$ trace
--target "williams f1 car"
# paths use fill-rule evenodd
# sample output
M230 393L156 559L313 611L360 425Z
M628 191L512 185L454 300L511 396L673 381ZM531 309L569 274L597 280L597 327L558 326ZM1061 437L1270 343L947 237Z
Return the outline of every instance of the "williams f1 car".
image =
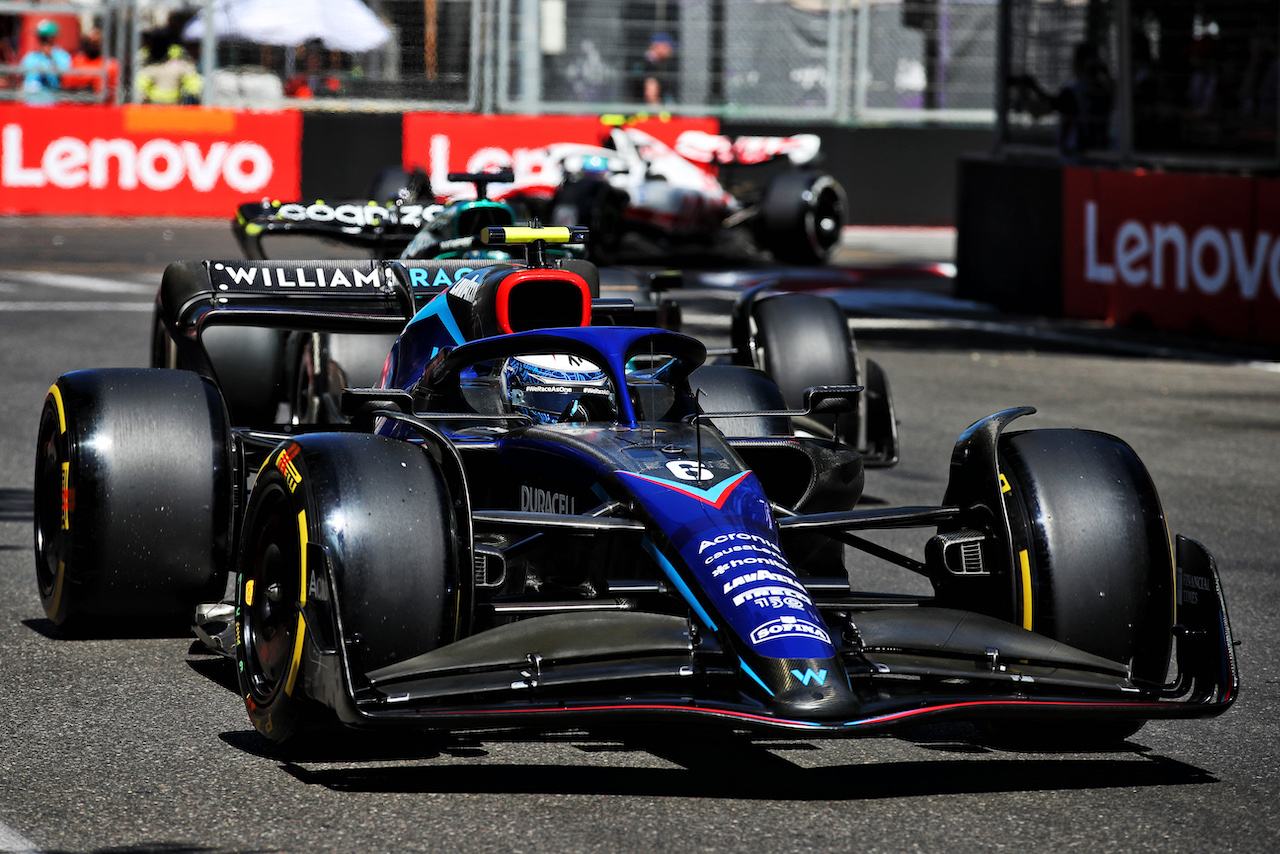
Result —
M1125 737L1147 720L1218 715L1236 700L1238 681L1231 631L1213 558L1197 541L1170 537L1157 493L1142 462L1121 439L1090 430L1011 430L1032 408L1002 410L964 429L955 445L946 492L936 506L860 506L864 459L837 429L830 438L794 436L790 421L851 412L861 386L815 386L790 408L767 373L742 365L704 366L704 345L675 331L591 323L627 307L592 297L582 276L546 264L545 246L574 238L571 229L490 229L489 246L526 246L527 260L476 269L446 286L414 288L421 261L316 262L287 269L265 262L177 262L164 272L158 313L187 361L201 370L108 369L68 372L49 389L39 427L35 476L35 545L39 596L51 621L69 631L92 632L103 620L176 621L200 605L209 642L225 636L250 721L273 742L334 721L356 728L402 726L447 732L508 727L542 730L680 720L809 737L871 734L931 721L966 719L1041 745L1098 744ZM343 332L399 331L378 386L343 391L344 425L255 429L232 423L200 338L206 330L236 323ZM863 589L856 581L871 564L925 576L932 596L893 595ZM881 545L872 531L920 531L911 555ZM211 623L220 614L231 624L224 636Z
M377 175L369 187L368 200L293 202L266 200L241 204L230 224L234 237L247 259L268 260L266 238L271 238L272 255L283 239L310 237L349 247L376 259L425 260L471 260L475 266L511 259L507 250L484 245L476 237L487 226L515 226L517 213L506 203L488 198L490 184L510 185L515 176L509 171L447 174L451 187L464 182L475 188L475 197L436 205L429 178L423 171L389 167ZM238 421L259 424L274 422L282 404L296 424L340 421L335 394L347 385L371 385L376 381L393 337L289 332L258 327L221 328L204 339L206 352L219 373L222 391ZM683 281L675 272L644 273L618 268L603 270L584 260L583 243L551 247L547 253L563 268L574 270L587 281L593 295L624 295L634 303L631 323L679 329L680 309L665 293ZM164 326L155 316L151 346L153 367L182 367ZM467 267L449 270L455 277Z

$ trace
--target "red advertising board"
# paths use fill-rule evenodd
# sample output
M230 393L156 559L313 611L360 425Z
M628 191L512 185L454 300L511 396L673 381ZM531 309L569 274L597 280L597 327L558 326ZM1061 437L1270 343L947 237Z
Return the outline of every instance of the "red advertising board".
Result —
M1280 181L1226 176L1115 171L1081 168L1064 169L1063 302L1066 316L1106 319L1119 324L1149 324L1155 328L1183 332L1205 332L1231 339L1273 344L1280 340Z
M608 136L610 127L597 116L478 115L440 113L407 113L403 123L403 156L405 166L420 166L427 171L437 196L466 195L470 186L447 181L448 172L481 172L510 167L515 173L517 184L524 187L537 186L539 174L547 162L545 147L557 143L600 145ZM681 133L691 130L714 134L719 132L719 121L714 118L669 117L643 120L632 125L672 147Z
M247 198L297 198L300 193L301 114L294 112L247 112L191 107L68 105L33 107L0 105L0 213L123 215L227 216Z

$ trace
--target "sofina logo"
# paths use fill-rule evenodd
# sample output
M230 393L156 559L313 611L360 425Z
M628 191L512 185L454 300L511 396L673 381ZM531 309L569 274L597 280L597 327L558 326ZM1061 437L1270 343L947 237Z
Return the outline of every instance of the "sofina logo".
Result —
M827 669L821 669L815 672L812 668L807 668L803 673L797 669L790 670L791 675L802 682L804 686L809 686L811 682L815 682L818 686L824 686L827 675Z

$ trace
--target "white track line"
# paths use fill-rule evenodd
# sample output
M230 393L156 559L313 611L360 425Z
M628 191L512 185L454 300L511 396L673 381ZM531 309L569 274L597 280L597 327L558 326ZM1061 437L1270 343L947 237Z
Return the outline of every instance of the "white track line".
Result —
M0 822L0 854L40 854L39 849L31 842L4 824Z
M0 280L29 285L70 289L103 293L155 294L157 289L155 284L150 285L104 278L40 271L11 271L0 274Z
M41 311L60 312L100 312L123 311L151 312L155 306L153 302L101 302L79 301L30 301L12 302L0 301L0 312L37 312Z

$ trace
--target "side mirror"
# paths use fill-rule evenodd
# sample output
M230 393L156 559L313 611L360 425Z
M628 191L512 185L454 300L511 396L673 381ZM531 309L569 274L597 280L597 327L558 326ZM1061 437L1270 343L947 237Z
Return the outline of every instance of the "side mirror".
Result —
M803 397L803 405L806 415L833 414L842 414L857 411L857 397L865 390L861 385L831 385L806 388Z

